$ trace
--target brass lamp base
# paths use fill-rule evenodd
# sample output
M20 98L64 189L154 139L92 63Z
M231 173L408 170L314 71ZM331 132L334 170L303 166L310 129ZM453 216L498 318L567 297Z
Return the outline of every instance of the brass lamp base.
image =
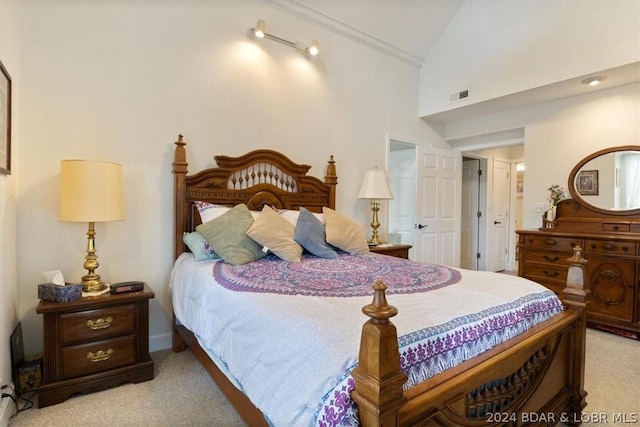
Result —
M105 290L107 287L106 283L100 280L100 276L95 274L92 276L83 276L81 281L82 287L83 292L99 292Z
M95 249L95 233L94 222L89 222L89 228L87 234L88 238L87 249L87 253L83 267L88 271L87 275L83 276L81 281L83 292L97 292L105 290L108 286L100 280L100 275L96 274L95 271L99 266Z
M378 236L378 229L380 225L378 218L378 212L380 209L380 205L379 201L374 199L371 203L371 206L373 214L372 222L369 224L372 228L372 235L371 240L367 243L371 246L376 246L382 244Z

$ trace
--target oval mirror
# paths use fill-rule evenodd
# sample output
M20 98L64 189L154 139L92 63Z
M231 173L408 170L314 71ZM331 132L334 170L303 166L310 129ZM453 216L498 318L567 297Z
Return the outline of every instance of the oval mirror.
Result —
M568 188L573 198L579 203L598 212L616 215L625 215L640 214L640 146L620 146L601 150L588 156L576 165L570 173L568 184Z

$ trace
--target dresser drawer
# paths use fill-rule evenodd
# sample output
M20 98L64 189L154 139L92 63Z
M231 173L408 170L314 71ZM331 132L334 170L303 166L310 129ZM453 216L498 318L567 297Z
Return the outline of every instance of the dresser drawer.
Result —
M614 223L603 223L602 226L602 230L604 231L625 232L629 232L630 230L630 224Z
M62 338L62 345L85 340L92 340L115 336L130 334L134 332L135 305L131 304L129 305L117 306L74 313L69 313L60 315Z
M632 242L624 242L600 240L586 240L585 251L605 254L628 255L636 255L636 244Z
M95 373L114 368L135 363L135 335L133 335L91 343L61 348L62 372L62 378L72 378L78 376Z
M563 268L568 268L569 263L568 259L573 255L571 252L533 251L527 251L525 255L525 262L534 262L546 264L561 265L565 267Z
M578 245L582 246L583 244L582 239L563 238L546 236L530 235L525 237L525 247L530 248L543 248L547 250L564 251L572 251L575 246Z
M558 264L548 265L544 265L529 263L525 263L525 271L523 276L531 280L539 283L552 290L557 293L559 293L565 288L568 269L566 266Z

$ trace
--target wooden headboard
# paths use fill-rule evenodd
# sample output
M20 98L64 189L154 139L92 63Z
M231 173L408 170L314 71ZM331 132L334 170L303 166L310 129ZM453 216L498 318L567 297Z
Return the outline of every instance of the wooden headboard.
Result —
M244 203L252 210L261 210L264 205L280 209L298 209L302 207L314 212L322 212L323 205L335 209L335 197L337 178L333 155L329 158L324 182L318 178L306 175L311 166L295 163L279 152L264 149L253 151L239 157L213 156L218 167L206 169L189 176L183 135L179 135L175 145L174 160L172 164L174 179L175 215L174 254L176 258L183 252L188 250L182 239L183 233L195 230L196 226L201 223L194 201L201 201L230 206Z

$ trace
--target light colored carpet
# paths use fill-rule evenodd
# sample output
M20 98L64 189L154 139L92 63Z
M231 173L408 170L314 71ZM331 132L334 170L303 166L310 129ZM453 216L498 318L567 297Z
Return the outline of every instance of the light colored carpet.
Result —
M176 353L166 350L152 353L156 374L154 380L138 384L129 384L97 393L72 398L61 404L39 409L31 409L21 412L11 420L9 426L17 427L30 426L96 426L200 426L229 427L245 426L245 424L194 357L190 351ZM587 353L585 387L588 393L583 426L607 426L640 425L640 394L637 390L640 379L640 342L589 328L587 338ZM621 414L636 423L614 422L615 414Z
M127 384L96 393L73 397L60 404L38 409L31 409L21 412L10 420L9 426L99 427L154 426L190 426L233 427L246 425L190 351L175 353L169 350L150 353L154 361L155 376L153 380L136 384Z
M594 329L587 329L587 344L585 378L585 389L588 393L587 398L587 405L583 413L583 426L619 426L640 425L640 394L638 390L640 382L640 341L630 339ZM620 417L626 417L626 422Z

